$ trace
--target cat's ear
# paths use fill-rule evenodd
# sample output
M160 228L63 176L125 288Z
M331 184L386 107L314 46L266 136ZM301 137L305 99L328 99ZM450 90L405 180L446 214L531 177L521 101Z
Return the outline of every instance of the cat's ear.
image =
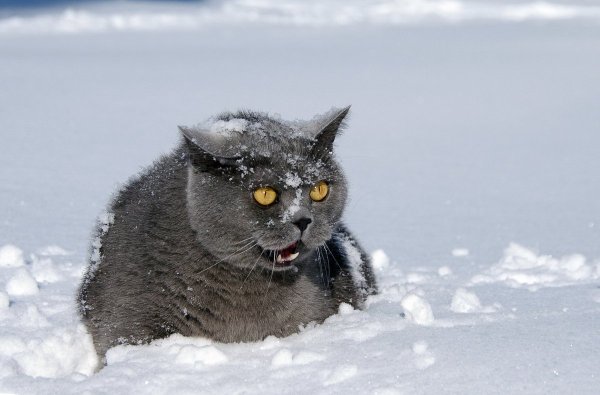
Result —
M187 152L190 163L194 166L203 169L212 167L231 166L235 166L239 157L225 153L222 148L225 143L225 138L208 130L197 128L192 128L184 126L178 126L179 129L184 139Z
M323 157L330 156L333 151L333 144L336 137L344 125L344 120L350 110L350 106L340 109L335 109L324 115L322 119L318 123L319 126L316 134L314 138L315 142L312 153L319 157Z

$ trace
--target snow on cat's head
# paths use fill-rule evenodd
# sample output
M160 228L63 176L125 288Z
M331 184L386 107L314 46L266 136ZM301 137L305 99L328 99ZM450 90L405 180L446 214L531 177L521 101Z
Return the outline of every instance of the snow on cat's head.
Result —
M237 266L253 266L257 264L276 270L286 270L304 262L311 252L325 243L331 237L334 226L340 219L347 198L347 186L342 170L333 155L333 142L349 109L334 109L309 121L287 122L263 113L249 112L225 113L211 119L206 123L195 127L181 127L189 160L187 203L191 224L197 233L199 242L218 258Z

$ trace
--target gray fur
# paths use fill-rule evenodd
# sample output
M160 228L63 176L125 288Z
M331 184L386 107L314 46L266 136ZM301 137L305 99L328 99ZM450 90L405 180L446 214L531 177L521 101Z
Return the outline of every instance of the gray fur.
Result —
M346 302L360 309L367 295L377 292L369 259L340 221L347 196L346 179L332 152L334 139L349 108L345 108L307 122L285 122L261 113L248 112L226 113L213 119L211 124L193 128L180 128L184 137L181 145L171 154L162 158L123 188L112 202L110 213L99 225L88 270L79 291L80 311L101 359L110 347L123 343L136 344L178 333L188 336L202 336L224 342L258 341L270 335L288 336L310 322L320 322L336 312L340 303ZM299 256L289 268L276 266L269 251L281 249L301 239ZM279 192L279 201L266 209L252 199L252 191L259 186L272 186ZM309 190L318 180L327 180L331 192L323 202L313 202L309 197ZM306 217L312 221L303 233L294 222Z

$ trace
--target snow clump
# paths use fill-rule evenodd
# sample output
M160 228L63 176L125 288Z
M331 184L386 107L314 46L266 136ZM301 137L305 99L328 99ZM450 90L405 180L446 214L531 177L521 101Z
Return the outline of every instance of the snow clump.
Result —
M425 326L433 324L434 320L434 316L430 304L424 299L414 293L410 293L401 300L401 304L404 309L406 315L408 319L419 325L423 325Z
M590 265L586 264L586 258L579 254L569 255L558 259L548 255L539 255L527 248L516 243L512 243L505 249L503 258L498 263L482 274L472 277L469 285L480 284L485 284L499 282L511 287L518 288L523 287L533 291L543 287L555 287L569 285L576 283L592 281L599 278L599 273Z
M10 244L0 247L0 268L17 267L23 266L25 263L22 250L15 246Z
M481 310L482 306L480 301L476 294L470 292L464 288L458 288L455 293L452 299L451 306L451 311L458 313L469 313Z

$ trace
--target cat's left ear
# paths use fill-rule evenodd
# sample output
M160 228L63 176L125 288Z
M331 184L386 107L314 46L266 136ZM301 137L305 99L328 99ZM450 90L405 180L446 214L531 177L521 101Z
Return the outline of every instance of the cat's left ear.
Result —
M198 168L205 169L217 166L234 166L239 158L239 156L233 154L226 149L232 146L225 143L229 142L227 138L221 135L197 128L191 128L183 126L178 127L183 136L191 164Z
M313 153L320 157L329 156L333 153L333 144L336 137L344 125L344 120L350 110L350 106L345 107L345 108L333 110L324 116L324 118L320 123L320 129L315 136L315 144L313 149Z

